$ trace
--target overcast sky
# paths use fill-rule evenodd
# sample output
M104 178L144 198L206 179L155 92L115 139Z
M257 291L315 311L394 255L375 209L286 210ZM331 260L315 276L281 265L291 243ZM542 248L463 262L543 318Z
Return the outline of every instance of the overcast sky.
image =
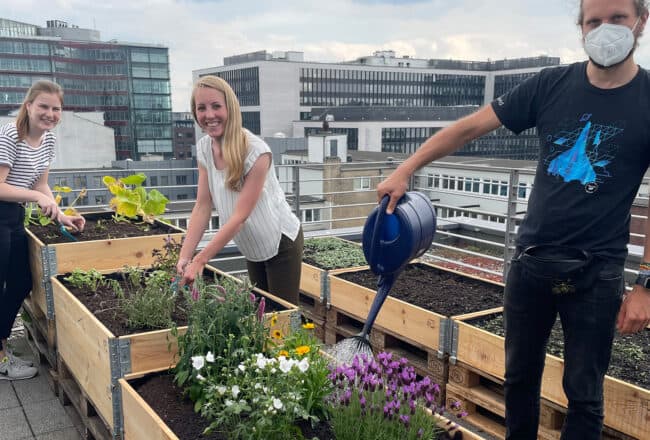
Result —
M169 47L173 111L188 111L193 70L221 65L225 56L260 50L275 51L302 51L306 61L347 61L380 50L395 50L398 56L407 55L418 58L448 58L472 60L499 59L542 55L559 56L564 63L586 59L580 43L580 32L575 24L579 0L333 0L326 1L300 0L54 0L46 1L18 0L1 0L0 17L43 26L48 19L58 19L80 27L100 30L101 39L165 45ZM650 36L644 36L635 59L646 68L650 67Z

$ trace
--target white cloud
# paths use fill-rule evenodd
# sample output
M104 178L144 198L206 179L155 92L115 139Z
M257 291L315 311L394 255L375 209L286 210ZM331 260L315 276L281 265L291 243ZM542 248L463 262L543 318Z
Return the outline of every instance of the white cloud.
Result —
M478 60L510 58L541 55L560 56L564 63L584 59L578 30L574 23L579 0L436 0L424 1L402 0L294 0L261 2L257 0L112 0L101 2L82 0L3 0L1 17L44 26L47 19L59 19L83 28L95 28L101 32L101 38L169 46L173 106L175 111L189 110L192 70L221 65L225 56L259 50L289 50L304 51L306 60L321 61L344 61L370 54L376 50L392 49L400 56L407 55L422 58L450 58ZM640 64L650 67L650 52L643 38L635 58Z

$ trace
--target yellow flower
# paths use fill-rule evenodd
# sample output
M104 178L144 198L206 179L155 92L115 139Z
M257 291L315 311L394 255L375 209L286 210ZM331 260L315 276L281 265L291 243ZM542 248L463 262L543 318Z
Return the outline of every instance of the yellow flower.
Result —
M311 322L309 322L302 325L302 328L310 330L315 328L315 324Z
M270 322L271 326L273 326L277 325L278 317L277 318L277 313L274 313L272 317Z
M310 347L305 345L301 346L300 346L295 349L296 354L300 356L304 355L310 352Z
M272 331L272 337L275 339L281 339L283 336L282 332L279 330L277 329Z
M288 359L289 355L288 351L284 350L281 350L278 354L278 356L283 356Z

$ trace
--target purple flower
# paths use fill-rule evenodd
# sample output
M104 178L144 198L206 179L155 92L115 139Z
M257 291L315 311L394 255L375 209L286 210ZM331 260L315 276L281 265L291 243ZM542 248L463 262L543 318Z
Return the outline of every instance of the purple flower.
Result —
M406 415L400 415L399 418L400 422L401 422L406 426L404 427L408 428L410 424L410 416Z
M260 300L257 312L257 316L258 320L262 321L264 317L265 309L265 299L263 296Z
M255 304L256 298L253 292L251 292L249 296L250 301Z
M193 300L194 301L198 301L200 297L200 293L198 289L194 286L192 287L191 296Z
M420 438L424 435L424 432L423 428L420 428L417 433L417 437Z
M362 394L360 394L359 401L360 407L365 410L367 402L365 396Z

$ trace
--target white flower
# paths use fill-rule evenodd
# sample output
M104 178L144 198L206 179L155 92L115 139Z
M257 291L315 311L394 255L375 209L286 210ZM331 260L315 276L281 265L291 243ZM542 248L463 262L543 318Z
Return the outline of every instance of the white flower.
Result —
M232 406L234 402L228 399L227 398L224 402L225 406L227 407Z
M190 359L192 359L192 364L194 369L199 370L205 365L205 358L202 356L194 356Z
M307 371L309 367L309 363L308 358L304 358L298 363L298 367L300 371L304 373L305 372Z
M263 369L266 367L267 363L267 362L266 358L262 357L258 357L256 361L256 364L259 369Z
M238 368L241 372L245 372L246 368L244 364L240 364L238 367Z
M261 387L262 389L262 385L259 383L255 383L254 388L256 390L260 389Z
M283 408L283 404L281 400L277 398L273 398L273 407L278 410L282 409Z
M288 373L291 369L293 364L290 360L282 359L281 358L279 367L282 372L284 373Z
M225 386L219 385L221 386L217 386L216 389L217 391L221 396L224 395L227 389L227 387Z
M200 381L204 381L205 379L201 374L197 374L196 378Z
M277 368L273 368L269 371L273 374L275 374L277 370L275 369Z
M236 398L240 392L240 389L238 385L234 385L231 390L233 397Z
M205 359L208 362L213 363L215 360L214 354L210 351L206 354Z

